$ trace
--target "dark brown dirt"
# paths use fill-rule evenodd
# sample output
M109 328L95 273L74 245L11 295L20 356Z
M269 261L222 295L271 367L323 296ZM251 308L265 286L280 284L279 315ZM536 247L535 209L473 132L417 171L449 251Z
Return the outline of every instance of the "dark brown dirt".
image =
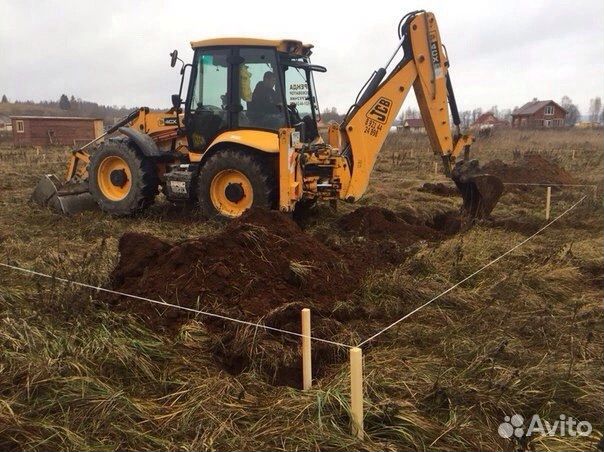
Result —
M458 212L451 211L435 215L427 224L434 229L439 231L448 236L467 230L472 226L472 222L466 218L465 218Z
M340 219L337 226L344 232L344 242L335 244L306 233L288 217L275 211L254 210L229 223L217 234L171 244L146 234L130 233L122 235L119 244L119 261L111 276L112 289L252 322L261 322L278 328L299 332L301 307L310 307L313 314L313 336L347 342L359 325L352 325L364 316L362 304L349 303L351 309L342 309L342 302L354 300L367 272L401 262L412 254L413 245L423 241L435 241L456 230L454 226L446 227L439 223L431 227L409 213L396 214L383 208L362 207ZM298 338L255 329L212 317L200 316L214 340L212 350L225 369L235 373L261 363L259 371L272 383L298 386L300 370ZM194 314L122 297L113 297L107 300L114 308L136 313L153 329L173 331ZM315 347L317 376L324 372L327 364L346 358L338 348L318 343Z
M252 211L243 218L230 222L220 234L171 244L145 234L129 233L123 235L119 244L120 260L112 275L112 288L146 297L174 300L181 305L189 307L228 306L228 311L247 320L255 321L285 302L303 299L311 299L326 309L343 295L349 294L359 276L351 272L343 272L338 269L343 263L342 258L322 243L305 233L291 220L277 212ZM151 311L147 317L155 317Z
M564 169L536 154L528 154L521 160L510 165L498 160L491 161L485 164L482 168L483 171L498 177L505 183L529 183L550 184L554 185L559 184L571 184L576 183L572 175Z
M361 207L339 219L338 224L344 232L354 235L362 236L368 239L375 240L389 239L394 240L403 246L410 246L422 240L434 240L442 238L441 234L433 229L425 225L419 219L406 215L405 219L402 214L397 214L387 209L378 207Z
M455 186L442 183L432 183L426 182L417 190L421 192L431 193L439 196L448 197L456 197L460 196L460 192L458 190Z

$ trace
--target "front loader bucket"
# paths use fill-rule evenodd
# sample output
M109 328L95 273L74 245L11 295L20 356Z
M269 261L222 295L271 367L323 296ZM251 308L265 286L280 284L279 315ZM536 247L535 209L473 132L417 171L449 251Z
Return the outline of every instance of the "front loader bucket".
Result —
M73 214L87 210L94 210L97 205L84 184L69 184L62 186L57 177L51 174L43 176L38 183L32 194L30 200L41 206L50 208L51 210L65 214Z
M481 173L478 167L478 162L474 160L469 162L461 162L456 165L452 173L452 177L463 198L463 214L473 219L487 218L490 214L498 202L503 192L504 187L502 181L495 176L487 174Z

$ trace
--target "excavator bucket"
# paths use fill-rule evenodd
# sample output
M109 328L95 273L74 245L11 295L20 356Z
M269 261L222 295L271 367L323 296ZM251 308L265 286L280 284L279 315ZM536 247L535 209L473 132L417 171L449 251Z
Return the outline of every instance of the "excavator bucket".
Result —
M69 215L88 210L93 210L98 206L88 191L87 187L84 183L76 184L68 184L62 185L56 176L48 173L41 178L33 192L30 200L41 206L49 208L54 211Z
M461 162L456 165L452 173L452 177L463 198L463 214L473 219L487 218L490 214L498 202L503 192L504 187L502 182L498 177L483 173L479 169L477 160L473 160L468 162Z

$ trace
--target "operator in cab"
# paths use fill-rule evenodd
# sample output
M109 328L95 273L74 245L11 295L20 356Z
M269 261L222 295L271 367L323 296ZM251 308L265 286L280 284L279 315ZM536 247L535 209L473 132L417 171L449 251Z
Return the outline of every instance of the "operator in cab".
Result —
M263 79L257 83L252 95L252 99L250 107L250 113L252 113L256 122L265 127L270 128L277 128L282 126L282 122L281 103L278 95L275 90L276 78L275 74L271 70L264 73Z

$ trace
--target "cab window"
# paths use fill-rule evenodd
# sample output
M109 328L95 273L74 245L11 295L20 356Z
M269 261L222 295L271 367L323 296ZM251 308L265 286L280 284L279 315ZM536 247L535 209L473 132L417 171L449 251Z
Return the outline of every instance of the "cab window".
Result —
M300 68L292 67L286 67L285 74L285 86L286 100L287 104L296 108L301 118L310 115L312 118L312 111L310 94L306 72Z
M249 127L276 130L286 125L286 117L283 102L283 93L274 49L254 48L242 48L238 51L242 61L239 68L239 95L242 108L238 119L239 127Z
M204 50L197 53L195 58L194 69L192 75L192 92L188 106L189 112L187 125L189 144L193 150L203 150L218 133L228 128L228 102L229 96L228 87L229 73L228 58L231 50L218 49L216 50Z

